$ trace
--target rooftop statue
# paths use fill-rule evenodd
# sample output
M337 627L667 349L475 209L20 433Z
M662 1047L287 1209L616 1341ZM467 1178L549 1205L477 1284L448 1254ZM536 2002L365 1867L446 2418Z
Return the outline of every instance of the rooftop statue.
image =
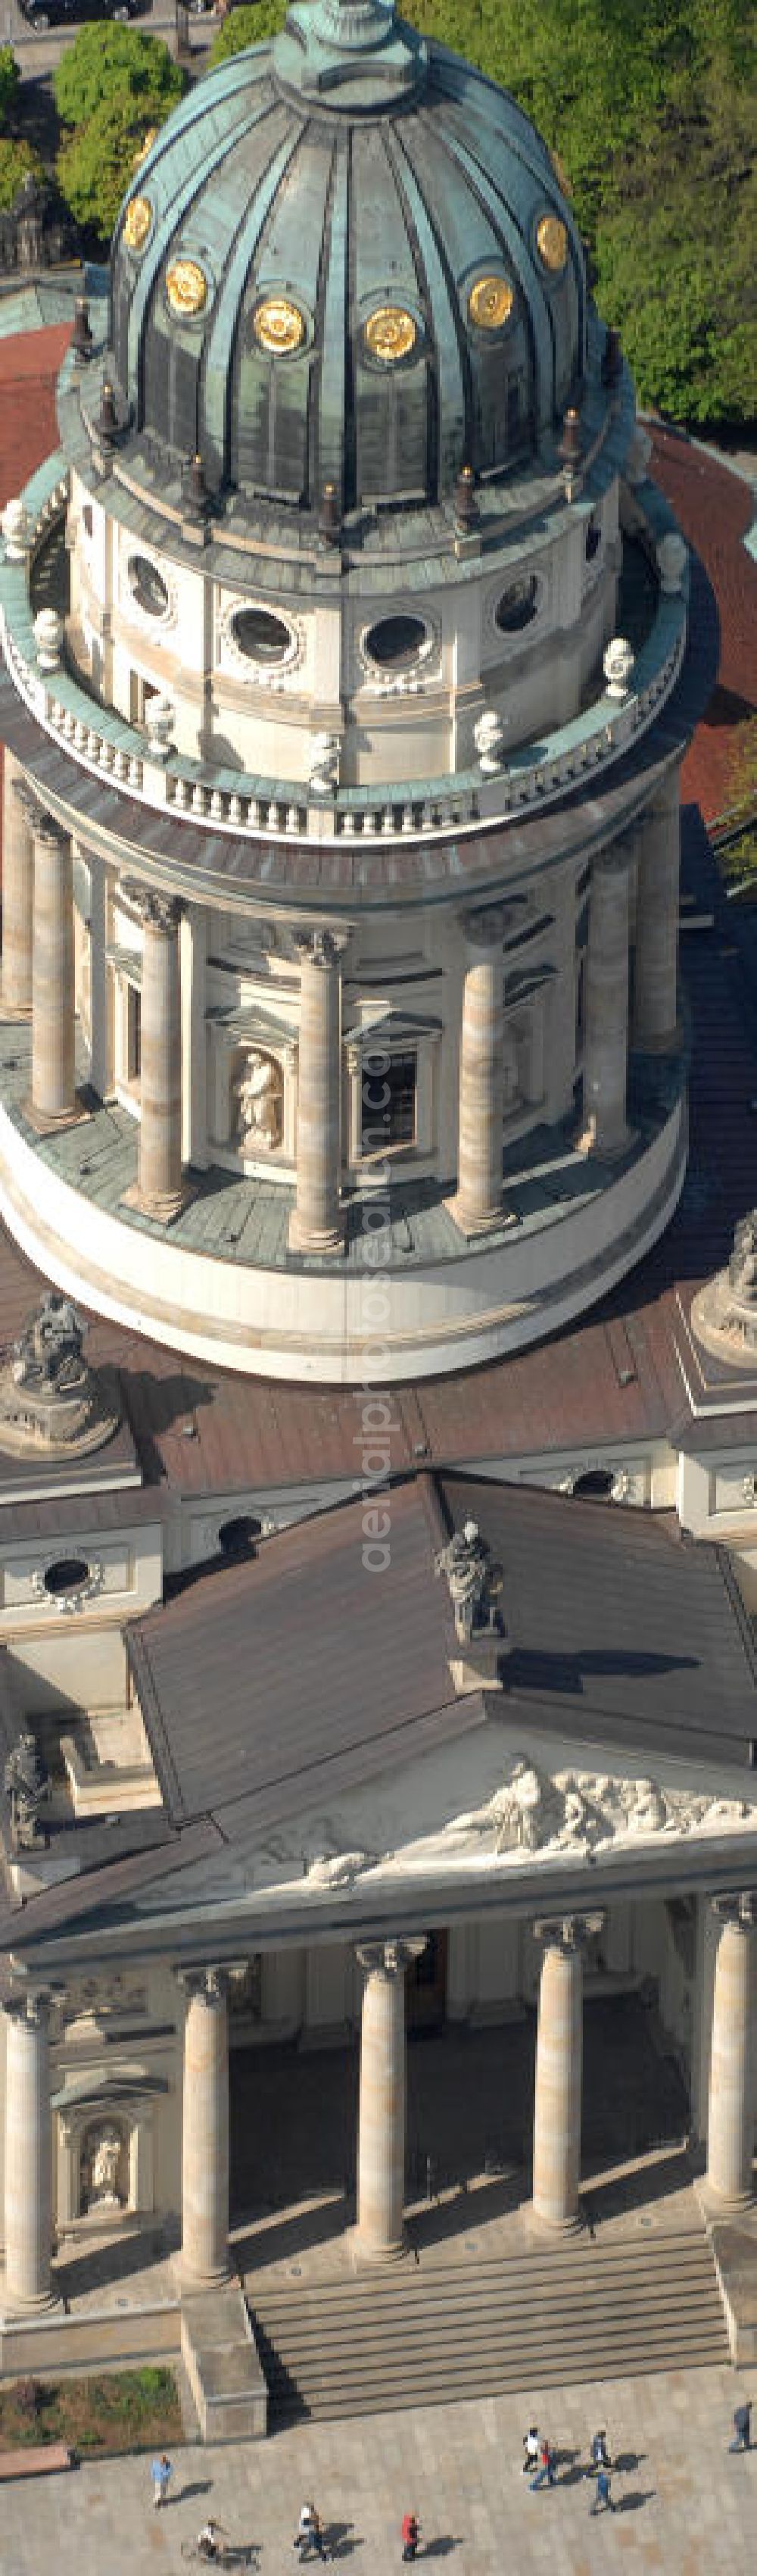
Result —
M28 1320L0 1370L0 1449L19 1456L44 1453L70 1456L100 1447L112 1434L120 1417L112 1385L101 1380L85 1361L83 1347L86 1328L69 1298L48 1290Z
M740 1219L735 1228L733 1246L727 1266L705 1285L694 1298L691 1311L692 1326L698 1340L717 1357L753 1369L757 1366L757 1208Z
M499 1587L499 1569L493 1565L487 1543L482 1537L475 1522L469 1519L461 1530L454 1532L447 1545L435 1557L435 1576L446 1574L455 1620L456 1635L460 1643L469 1642L476 1632L497 1630L500 1624L493 1597L494 1589Z

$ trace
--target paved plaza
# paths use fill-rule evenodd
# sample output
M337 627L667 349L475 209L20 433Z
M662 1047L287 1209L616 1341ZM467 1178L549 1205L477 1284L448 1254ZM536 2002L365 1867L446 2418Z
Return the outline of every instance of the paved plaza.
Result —
M208 2511L225 2524L239 2550L238 2565L259 2565L262 2573L296 2566L291 2544L300 2501L312 2495L333 2538L336 2559L355 2576L369 2576L401 2564L398 2524L407 2505L419 2512L429 2563L449 2562L450 2576L497 2570L508 2576L589 2576L596 2570L665 2570L665 2576L752 2576L757 2542L757 2455L731 2458L727 2453L733 2405L751 2392L748 2377L725 2369L706 2369L487 2401L286 2431L264 2444L176 2451L173 2500L159 2516L151 2506L148 2457L85 2466L74 2475L3 2487L0 2511L0 2576L138 2576L181 2568L181 2542L192 2536ZM577 2463L596 2424L604 2424L618 2466L612 2481L617 2511L589 2520L590 2488ZM530 2493L521 2468L523 2428L536 2419L550 2433L561 2461L556 2489Z

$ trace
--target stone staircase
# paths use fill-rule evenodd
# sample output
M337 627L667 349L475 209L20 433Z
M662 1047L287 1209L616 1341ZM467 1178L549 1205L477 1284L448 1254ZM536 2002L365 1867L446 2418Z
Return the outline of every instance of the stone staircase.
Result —
M728 2362L728 2341L710 2247L705 2235L689 2230L597 2243L583 2236L573 2245L526 2252L519 2258L404 2264L394 2272L310 2285L256 2284L251 2316L268 2387L270 2429L307 2417L336 2418L571 2383Z

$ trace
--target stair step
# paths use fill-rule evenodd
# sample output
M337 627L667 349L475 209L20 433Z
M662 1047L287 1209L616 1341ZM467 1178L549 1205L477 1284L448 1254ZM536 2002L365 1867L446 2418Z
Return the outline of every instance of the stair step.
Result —
M708 2239L690 2230L643 2241L530 2251L517 2258L495 2258L294 2287L274 2282L250 2308L269 2387L272 2421L281 2424L308 2417L332 2419L505 2393L556 2381L566 2384L728 2361L728 2342Z

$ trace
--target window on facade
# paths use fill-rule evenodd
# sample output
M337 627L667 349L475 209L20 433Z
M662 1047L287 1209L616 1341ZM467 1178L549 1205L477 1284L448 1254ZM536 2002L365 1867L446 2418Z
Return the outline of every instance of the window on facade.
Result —
M385 1069L374 1073L369 1058L364 1065L361 1086L361 1154L366 1155L379 1153L389 1147L415 1142L416 1127L417 1061L415 1052L380 1059Z
M373 662L383 669L401 669L410 665L416 658L425 640L426 630L422 620L409 614L398 614L380 620L371 627L365 638L365 651Z
M574 1481L572 1489L573 1497L593 1499L610 1499L615 1479L612 1471L596 1469L584 1472Z
M536 616L538 588L536 576L521 576L510 584L500 597L495 612L495 622L500 631L507 633L519 631L527 626Z
M89 1579L89 1566L86 1560L76 1557L59 1559L46 1568L44 1575L44 1589L50 1596L69 1595L82 1589Z
M140 608L149 615L162 616L168 608L169 598L167 586L157 568L149 559L136 553L130 559L128 567L128 577L133 594Z
M601 526L596 517L592 516L589 521L586 531L585 542L585 554L587 562L592 561L600 549L601 543Z
M141 1072L141 992L136 986L127 985L127 1081L138 1082Z
M292 642L291 630L282 619L262 609L253 608L239 612L234 618L232 625L233 640L238 650L247 658L258 663L269 665L282 660L290 649Z

